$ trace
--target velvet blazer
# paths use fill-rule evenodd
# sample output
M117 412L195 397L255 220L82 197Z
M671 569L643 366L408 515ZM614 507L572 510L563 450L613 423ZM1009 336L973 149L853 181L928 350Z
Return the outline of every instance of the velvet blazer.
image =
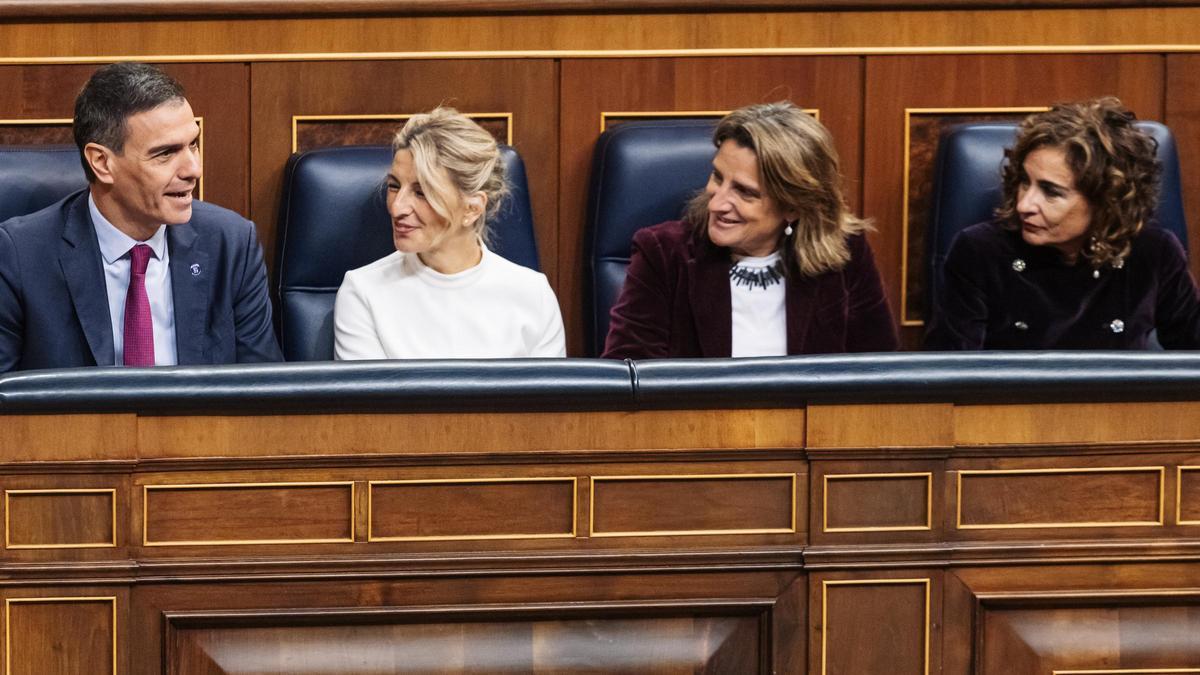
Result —
M115 352L103 265L85 189L33 214L17 217L0 224L0 371L115 364ZM198 201L193 204L191 222L167 226L178 364L182 365L274 361L283 360L273 329L262 253L253 224L231 211Z
M715 246L682 221L671 221L637 231L633 239L632 257L621 294L611 311L610 327L603 354L604 358L731 357L732 344L732 316L730 272L733 262L728 249ZM871 251L863 235L848 237L850 260L842 269L807 278L790 269L784 281L788 354L890 351L897 348L897 334Z
M1200 295L1188 269L1186 255L1173 233L1156 227L1146 227L1133 239L1130 252L1119 268L1105 266L1097 274L1089 263L1066 264L1056 248L1026 244L1019 230L1008 230L998 222L986 222L965 229L953 240L944 268L944 279L926 338L927 348L948 350L991 349L1145 349L1154 346L1153 331L1163 348L1200 349Z

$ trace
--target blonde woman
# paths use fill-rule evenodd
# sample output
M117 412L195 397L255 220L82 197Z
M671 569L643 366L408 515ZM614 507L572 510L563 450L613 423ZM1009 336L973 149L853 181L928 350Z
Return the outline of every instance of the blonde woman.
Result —
M386 180L386 198L396 252L369 265L347 273L337 295L335 310L335 358L340 359L565 357L565 339L559 307L545 276L496 255L486 247L489 222L507 191L503 166L495 140L474 122L450 108L441 108L411 118L393 139L394 158Z
M895 327L864 232L868 225L850 213L842 197L837 156L830 135L820 123L788 101L743 107L722 118L715 131L713 169L704 191L689 204L683 220L664 223L640 230L634 237L632 258L622 292L613 308L604 356L614 358L774 356L794 354L895 350L897 343Z

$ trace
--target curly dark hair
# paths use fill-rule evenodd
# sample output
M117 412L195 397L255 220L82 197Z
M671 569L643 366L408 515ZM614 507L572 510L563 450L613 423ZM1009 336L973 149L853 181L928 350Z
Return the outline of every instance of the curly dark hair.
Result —
M1161 167L1156 157L1157 141L1135 126L1136 116L1114 96L1080 102L1055 104L1049 111L1034 114L1022 121L1015 147L1005 150L1006 162L1003 168L1003 204L995 213L1010 229L1020 228L1021 218L1017 211L1018 191L1028 179L1023 165L1030 152L1045 147L1061 148L1074 175L1077 190L1086 198L1091 210L1089 238L1081 253L1095 268L1116 263L1127 255L1133 239L1151 217L1157 204Z

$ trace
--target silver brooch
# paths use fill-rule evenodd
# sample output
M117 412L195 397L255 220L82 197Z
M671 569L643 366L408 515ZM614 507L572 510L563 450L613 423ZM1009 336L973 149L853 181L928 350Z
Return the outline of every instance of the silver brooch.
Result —
M1029 327L1027 323L1023 321L1017 321L1013 325L1017 330L1026 331Z
M1018 258L1013 260L1011 265L1013 270L1017 272L1023 272L1026 268L1026 264L1024 260Z
M1109 327L1112 332L1118 334L1123 332L1125 326L1123 321L1119 319L1115 319L1109 323Z

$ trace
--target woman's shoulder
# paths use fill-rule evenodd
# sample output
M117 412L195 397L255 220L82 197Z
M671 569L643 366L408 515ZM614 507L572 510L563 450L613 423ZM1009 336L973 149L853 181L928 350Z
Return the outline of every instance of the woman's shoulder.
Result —
M1135 236L1132 243L1134 251L1154 255L1170 254L1176 252L1183 252L1182 244L1172 231L1153 225L1144 228Z
M396 251L388 255L365 265L346 272L343 284L369 284L380 283L401 273L404 267L405 253Z
M686 247L693 237L693 227L682 220L675 220L660 223L639 229L633 236L633 241L641 246L651 242L661 248L673 248Z
M537 270L532 269L511 261L496 253L489 250L486 255L488 256L487 265L494 282L510 284L520 288L535 288L548 287L549 283L545 274Z

